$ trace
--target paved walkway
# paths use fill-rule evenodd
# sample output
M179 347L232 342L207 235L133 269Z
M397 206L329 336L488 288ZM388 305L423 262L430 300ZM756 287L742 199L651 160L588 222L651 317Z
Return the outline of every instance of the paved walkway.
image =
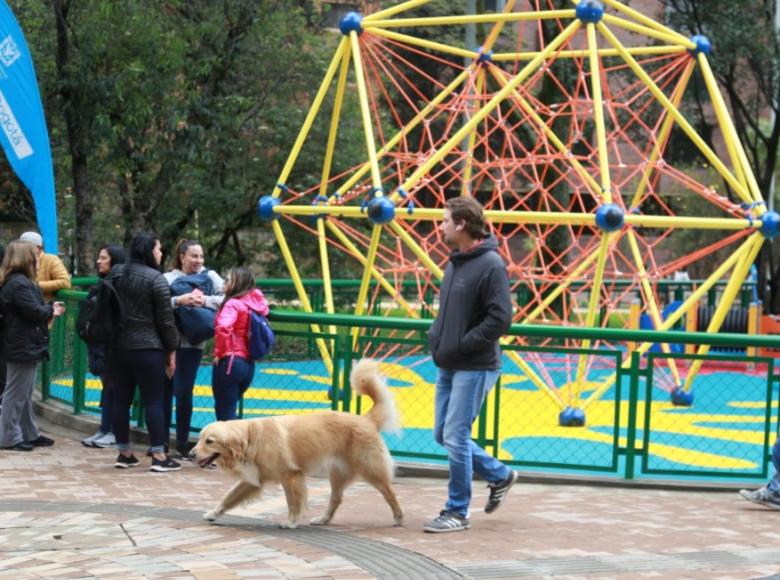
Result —
M55 447L27 453L0 451L0 577L29 578L377 578L755 578L780 577L780 512L753 506L731 492L695 492L518 483L500 510L489 516L480 511L488 491L481 483L476 483L472 530L445 535L423 534L420 526L440 508L447 484L444 479L398 478L396 488L407 515L404 528L392 527L390 511L374 488L361 483L351 488L332 525L325 528L280 529L287 508L281 490L272 490L257 502L221 519L218 525L204 523L200 518L232 484L219 470L201 470L188 462L180 472L156 474L147 471L148 459L140 468L124 471L113 468L114 451L86 449L77 442L81 434L48 425L47 432L57 439ZM310 516L324 508L328 493L327 481L315 477L310 483Z

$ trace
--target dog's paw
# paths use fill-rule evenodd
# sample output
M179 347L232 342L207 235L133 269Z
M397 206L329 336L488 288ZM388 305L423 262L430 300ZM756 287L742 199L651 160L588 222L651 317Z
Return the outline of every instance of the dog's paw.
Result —
M397 527L402 527L403 525L403 516L399 516L394 518L394 526Z
M296 522L288 521L283 523L282 524L281 522L280 527L284 529L294 529L298 527L298 523Z
M326 525L330 522L331 518L326 515L328 514L323 514L323 515L313 518L310 520L310 524L315 526L320 525Z
M210 522L214 522L221 514L215 510L211 510L203 514L203 519Z

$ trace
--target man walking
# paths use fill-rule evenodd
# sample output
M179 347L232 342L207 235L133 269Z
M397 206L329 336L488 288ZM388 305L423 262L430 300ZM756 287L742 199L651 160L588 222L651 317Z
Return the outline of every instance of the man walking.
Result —
M459 197L448 200L440 228L447 243L455 248L450 257L441 286L439 312L429 331L429 345L439 374L436 381L434 437L448 451L449 469L449 498L439 516L423 526L424 531L436 533L465 530L471 526L469 514L472 475L474 471L488 481L491 492L484 512L491 513L498 508L517 478L516 474L473 442L471 438L472 425L485 399L499 377L501 364L501 354L498 341L511 324L512 312L508 275L504 261L497 252L497 240L487 229L482 206L471 197Z

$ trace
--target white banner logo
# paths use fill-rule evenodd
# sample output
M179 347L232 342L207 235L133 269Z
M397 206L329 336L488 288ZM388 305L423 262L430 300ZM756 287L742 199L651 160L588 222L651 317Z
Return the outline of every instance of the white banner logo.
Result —
M0 42L0 62L6 67L10 67L21 55L21 53L10 35Z
M2 91L0 91L0 126L8 139L15 153L20 160L32 155L34 152L31 146L18 123Z

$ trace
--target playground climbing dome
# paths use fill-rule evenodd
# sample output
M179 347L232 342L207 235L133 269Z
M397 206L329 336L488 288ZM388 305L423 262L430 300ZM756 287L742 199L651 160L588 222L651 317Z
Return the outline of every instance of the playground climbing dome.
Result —
M636 295L657 330L670 330L692 315L702 297L721 280L728 280L706 331L718 332L764 241L777 235L780 216L767 210L709 64L712 42L700 34L689 39L616 0L581 0L564 9L554 9L547 0L507 1L503 12L477 15L429 14L426 0L413 0L370 14L350 13L340 21L340 40L274 190L259 200L258 213L270 222L303 308L312 310L297 267L299 258L318 256L325 287L324 310L334 311L330 266L336 252L359 265L363 273L354 313L380 312L417 318L434 314L421 297L436 292L449 252L436 226L449 196L474 195L484 204L508 268L517 299L514 322L599 327L615 323L613 314ZM605 373L593 348L624 348L591 339L566 343L580 350L551 362L528 352L506 352L510 363L568 415L572 424L583 421L585 410L610 390L616 374ZM696 290L669 309L657 284L714 252L723 257ZM704 85L724 144L714 149L697 132L680 105L696 78ZM658 386L669 390L676 402L687 402L703 360L678 361L668 357ZM296 174L296 163L315 126L327 134L319 179ZM668 148L673 134L695 152L696 163L717 173L717 177L672 162ZM343 160L339 130L345 123L362 128L363 156ZM463 26L472 23L485 34L478 51L430 38L462 38ZM712 211L682 216L674 197L698 197ZM372 356L421 361L425 353L388 347ZM290 227L310 232L311 245L288 245ZM680 232L715 231L714 241L696 245L698 236L679 237ZM332 354L326 341L317 343L327 370L332 371ZM401 292L412 281L418 300ZM634 345L643 354L654 345ZM356 95L357 107L343 105Z

